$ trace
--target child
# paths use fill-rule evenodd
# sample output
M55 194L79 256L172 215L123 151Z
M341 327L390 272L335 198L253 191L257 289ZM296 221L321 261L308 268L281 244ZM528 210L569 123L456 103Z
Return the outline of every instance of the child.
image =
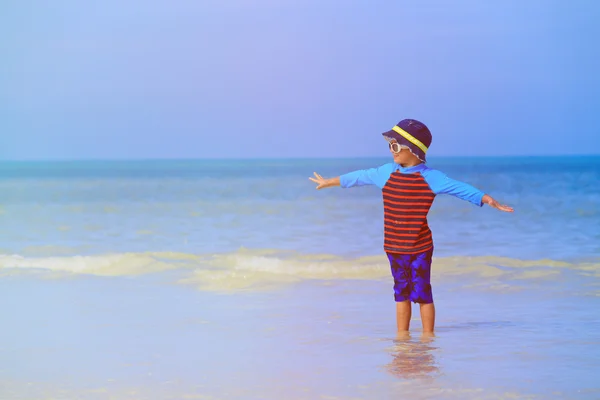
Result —
M389 260L394 281L397 324L398 332L408 331L411 317L411 301L419 304L424 333L433 333L435 320L435 312L430 281L430 269L434 246L430 229L427 223L427 215L434 199L437 194L449 194L479 206L486 204L501 211L513 212L513 208L500 204L490 196L465 183L451 179L441 172L430 168L426 164L426 153L432 141L431 133L423 123L413 119L406 119L401 121L389 131L383 134L393 155L393 162L374 168L352 172L335 178L326 179L316 173L309 179L318 184L317 189L338 186L349 188L354 186L375 185L382 189L384 210L384 249Z

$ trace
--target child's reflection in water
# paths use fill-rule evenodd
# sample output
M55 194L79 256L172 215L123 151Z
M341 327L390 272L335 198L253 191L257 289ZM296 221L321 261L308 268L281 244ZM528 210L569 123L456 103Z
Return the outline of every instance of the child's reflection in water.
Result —
M438 348L434 346L435 337L433 333L422 333L419 339L411 340L410 332L399 332L394 342L394 346L391 350L391 354L394 359L385 367L389 372L399 378L407 379L432 377L439 372L433 353Z

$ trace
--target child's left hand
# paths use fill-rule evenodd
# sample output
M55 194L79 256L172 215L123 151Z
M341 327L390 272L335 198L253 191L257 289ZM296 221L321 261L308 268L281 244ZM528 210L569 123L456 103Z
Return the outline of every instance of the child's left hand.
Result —
M502 205L497 201L487 194L483 196L482 201L483 203L488 204L488 205L501 211L508 212L514 212L514 209L511 207L506 205Z

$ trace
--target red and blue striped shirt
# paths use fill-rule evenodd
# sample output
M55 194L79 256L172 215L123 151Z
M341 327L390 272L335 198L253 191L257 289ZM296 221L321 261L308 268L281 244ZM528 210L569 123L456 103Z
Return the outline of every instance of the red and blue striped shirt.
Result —
M377 168L356 171L340 176L340 183L343 188L347 188L355 186L375 185L382 189L384 208L384 251L394 253L411 254L424 252L432 248L433 244L431 231L427 223L427 216L436 194L448 194L481 206L484 193L470 185L450 178L440 171L430 168L424 164L406 168L394 163L389 163Z

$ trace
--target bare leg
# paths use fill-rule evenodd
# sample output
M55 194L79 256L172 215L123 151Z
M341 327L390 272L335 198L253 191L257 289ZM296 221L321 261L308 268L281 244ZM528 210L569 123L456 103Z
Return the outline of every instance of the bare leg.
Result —
M434 333L435 317L435 310L434 303L430 303L428 304L420 304L420 311L423 329L423 333Z
M410 331L406 330L408 331L399 331L397 332L396 341L401 343L404 342L410 342L411 337L410 332Z
M411 305L410 300L400 302L396 302L396 306L397 328L398 332L404 332L409 330L410 321L411 317Z

